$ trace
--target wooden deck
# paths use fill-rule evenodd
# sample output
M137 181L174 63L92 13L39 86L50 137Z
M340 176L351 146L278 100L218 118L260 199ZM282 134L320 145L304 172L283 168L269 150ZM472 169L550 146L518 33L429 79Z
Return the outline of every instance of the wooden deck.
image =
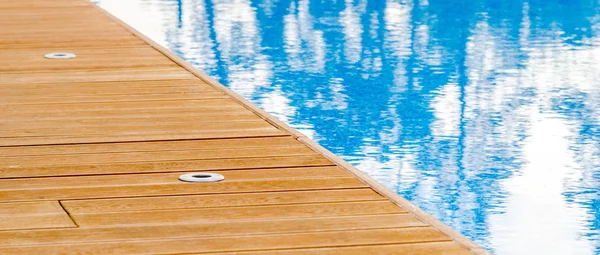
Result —
M302 254L486 254L484 250L431 217L300 134L257 108L92 4L82 0L0 0L0 180L0 254L173 254L177 253ZM216 183L185 183L178 180L180 174L200 171L220 173L227 178ZM78 55L75 59L52 60L42 57L48 52L72 52Z

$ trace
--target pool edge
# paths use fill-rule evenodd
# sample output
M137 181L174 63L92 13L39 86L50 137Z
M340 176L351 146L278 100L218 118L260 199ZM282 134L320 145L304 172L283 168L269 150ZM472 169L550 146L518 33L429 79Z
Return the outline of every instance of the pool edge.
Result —
M285 123L281 121L223 85L208 75L196 68L168 49L164 47L102 8L97 5L90 0L86 0L86 2L103 13L112 20L120 25L169 59L182 67L204 82L228 95L261 118L270 123L277 128L291 133L295 139L299 141L315 151L322 154L337 165L368 185L375 191L384 197L413 214L419 219L437 229L451 238L456 242L462 244L475 254L486 255L490 255L491 253L473 241L429 214L414 204L385 186L336 155Z

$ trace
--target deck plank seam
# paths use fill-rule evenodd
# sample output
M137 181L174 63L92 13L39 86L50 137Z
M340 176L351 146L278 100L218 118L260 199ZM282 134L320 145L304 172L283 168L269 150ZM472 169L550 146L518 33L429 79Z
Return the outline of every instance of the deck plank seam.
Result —
M71 213L63 204L61 200L58 200L58 204L71 220L76 227L77 228L81 227L80 226L77 222L73 215Z

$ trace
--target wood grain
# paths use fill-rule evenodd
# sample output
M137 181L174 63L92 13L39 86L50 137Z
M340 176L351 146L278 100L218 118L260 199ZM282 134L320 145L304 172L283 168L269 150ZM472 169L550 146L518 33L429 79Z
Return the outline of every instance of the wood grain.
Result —
M71 165L104 164L134 162L153 162L166 161L189 160L220 159L243 158L280 157L318 155L313 151L300 143L294 146L278 147L244 148L238 148L194 150L190 149L184 150L159 151L106 153L100 154L84 154L28 156L4 158L0 163L0 169L15 167L24 168L44 166L69 166Z
M81 227L89 227L131 225L154 225L178 223L204 223L220 221L234 222L238 220L260 220L294 218L308 218L316 216L340 216L363 215L392 214L402 213L406 212L389 201L367 201L361 202L320 203L314 204L282 205L252 206L217 208L183 209L173 210L143 211L107 213L100 213L72 214L73 219Z
M227 254L236 255L263 255L303 255L308 254L331 255L363 255L367 254L388 255L401 255L405 254L418 255L460 255L473 254L469 251L464 249L464 246L455 242L434 242L403 244L381 245L358 246L348 247L321 248L305 249L279 250L239 252L227 252ZM201 253L204 254L226 254L224 253ZM199 253L187 253L190 254L201 254Z
M339 202L354 201L371 201L384 200L383 197L369 189L345 189L343 190L328 190L306 191L278 192L238 194L195 195L160 197L122 198L97 200L97 199L63 201L62 204L73 214L97 213L108 212L145 211L173 209L187 209L196 208L250 206L267 205L278 205L312 203Z
M131 226L125 226L94 228L50 229L26 231L0 231L0 247L19 245L39 245L81 243L116 241L153 240L161 239L165 237L174 238L209 237L222 236L233 236L263 234L294 233L332 231L389 228L416 227L427 226L410 214L382 214L380 215L368 215L323 217L318 215L313 218L289 219L274 219L259 221L255 220L251 221L221 222L198 223L186 222L180 224Z
M391 244L438 241L447 241L449 238L433 228L425 227L413 228L386 229L370 230L335 231L327 232L282 234L270 235L258 235L231 237L220 237L152 240L142 241L129 241L98 243L82 243L18 247L0 247L0 254L21 254L25 253L36 254L60 254L67 250L71 253L80 254L104 254L108 253L117 254L158 254L204 252L225 252L255 250L304 248L315 247L349 246L373 244Z
M222 194L233 193L256 192L266 192L300 190L350 189L357 188L363 188L368 186L355 179L351 178L338 177L336 178L315 178L271 180L267 179L263 180L236 182L221 182L217 184L212 184L199 186L191 184L164 184L121 186L112 187L108 186L61 189L39 190L17 190L0 191L0 195L4 197L3 201L29 201L40 200L73 199L108 198L117 197L156 196L207 194L213 194L218 193Z
M58 104L67 102L70 103L87 103L91 102L95 103L108 102L120 102L143 101L183 100L215 99L224 99L229 97L219 92L205 92L203 93L168 93L146 94L113 95L109 97L105 96L77 96L61 98L62 97L6 97L0 104L1 105L13 105L20 104L24 105L41 104Z
M299 142L290 136L282 137L256 138L234 139L203 140L164 141L151 142L120 143L107 144L103 143L97 144L80 144L57 146L43 146L17 147L0 147L0 157L14 157L31 156L54 155L87 154L117 153L124 152L142 152L149 151L151 152L180 150L183 148L191 150L215 150L231 148L260 148L273 146L277 147L288 146L294 146L300 144Z
M2 219L0 222L0 232L7 230L28 229L55 228L61 228L76 227L76 226L57 201L44 201L40 202L8 203L0 203L0 218Z
M188 72L177 67L164 68L148 67L140 68L126 68L98 70L88 70L84 71L78 70L62 70L51 72L46 72L26 74L18 73L8 73L0 75L0 83L5 84L27 84L57 82L61 83L68 82L93 82L116 81L143 81L148 80L181 79L189 79L195 77ZM13 43L20 43L18 40ZM103 35L94 35L98 37ZM3 41L0 37L0 43Z
M4 182L2 178L31 177L47 177L66 176L89 175L100 175L113 174L167 172L200 171L218 171L220 170L270 168L310 166L331 166L333 163L319 155L312 156L273 157L255 158L208 159L204 160L189 160L146 162L115 163L111 164L74 165L64 166L52 166L22 167L15 165L0 169L0 182Z

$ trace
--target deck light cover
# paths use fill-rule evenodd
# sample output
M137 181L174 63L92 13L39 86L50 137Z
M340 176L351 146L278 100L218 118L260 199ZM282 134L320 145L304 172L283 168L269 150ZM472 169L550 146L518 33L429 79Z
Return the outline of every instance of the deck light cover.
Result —
M76 57L76 55L72 53L62 52L57 52L53 53L49 53L43 56L47 59L71 59Z
M203 172L198 172L200 173L194 173L184 174L180 176L179 175L179 180L183 181L184 182L218 182L224 180L225 178L224 176L220 174Z

